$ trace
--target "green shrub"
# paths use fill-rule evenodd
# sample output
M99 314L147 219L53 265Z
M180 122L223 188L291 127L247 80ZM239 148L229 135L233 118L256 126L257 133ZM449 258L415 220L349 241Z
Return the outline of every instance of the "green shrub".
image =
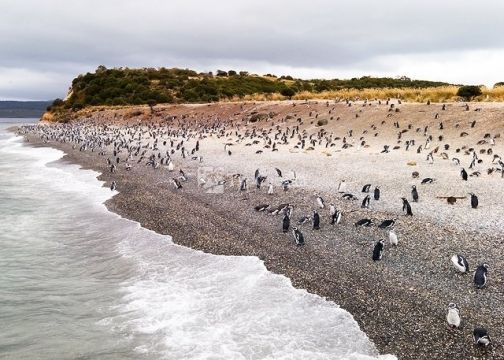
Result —
M482 92L481 88L478 86L474 86L470 85L472 86L462 86L458 89L457 94L457 96L459 96L463 98L467 101L469 101L475 97L479 96L483 93Z

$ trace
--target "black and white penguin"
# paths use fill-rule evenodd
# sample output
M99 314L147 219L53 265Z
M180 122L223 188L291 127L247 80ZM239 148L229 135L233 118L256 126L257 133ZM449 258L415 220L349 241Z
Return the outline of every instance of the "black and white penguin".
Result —
M361 208L369 208L370 200L370 195L366 195L366 196L363 200L361 206Z
M332 216L331 215L331 220L330 224L335 225L339 224L341 220L342 216L342 215L341 211L336 210Z
M424 178L421 182L421 184L430 184L434 182L436 180L432 178Z
M322 209L325 207L325 202L323 198L319 196L317 196L316 201L318 206Z
M175 188L177 189L181 189L183 187L180 181L176 178L172 178L172 182Z
M352 194L348 193L345 193L342 197L343 199L348 200L358 200L358 198Z
M371 184L367 184L363 186L362 191L364 193L368 193L370 190Z
M380 198L380 190L379 186L376 186L374 190L374 200L378 201Z
M469 266L468 262L464 256L460 255L454 255L451 257L451 261L456 269L461 272L463 273L467 273L469 270Z
M411 207L407 199L405 198L401 198L403 202L403 207L402 209L406 216L413 216Z
M111 185L110 187L111 191L115 191L117 187L116 181L112 181Z
M459 327L461 322L460 314L460 310L459 309L455 303L450 303L448 306L448 310L447 317L446 317L448 325L451 329L455 329Z
M372 257L373 261L378 261L382 259L383 252L384 246L384 240L379 240L375 245L373 251Z
M473 330L473 340L475 345L480 346L486 347L490 345L491 344L491 340L486 329L482 327L478 327Z
M381 229L390 229L394 227L396 222L396 219L388 219L383 221L377 226Z
M486 285L487 281L487 274L489 266L488 264L484 263L483 264L478 266L474 274L474 280L475 286L479 289L483 288Z
M247 179L245 178L241 180L240 187L240 191L246 191L247 189Z
M296 244L299 246L305 245L304 244L304 237L300 230L296 227L293 228L293 233L295 240Z
M290 225L290 218L288 214L286 213L283 218L283 226L282 224L283 233L287 233L289 229Z
M415 185L413 185L412 188L411 192L412 198L414 202L418 202L418 200L419 198L417 189Z
M259 212L265 211L265 210L269 208L270 205L268 204L262 204L255 206L255 208L254 209Z
M314 211L313 212L313 218L312 216L313 228L315 230L319 230L320 228L320 216L316 210Z
M365 218L358 221L354 224L356 227L359 226L363 226L368 227L372 225L373 223L374 222L370 219Z
M463 181L467 181L468 179L468 175L465 169L463 167L460 173L461 176Z
M268 195L272 195L274 193L274 189L272 184L270 183L268 187L267 195L268 193Z
M471 197L471 206L474 210L475 209L478 207L479 203L478 197L473 193L469 193Z

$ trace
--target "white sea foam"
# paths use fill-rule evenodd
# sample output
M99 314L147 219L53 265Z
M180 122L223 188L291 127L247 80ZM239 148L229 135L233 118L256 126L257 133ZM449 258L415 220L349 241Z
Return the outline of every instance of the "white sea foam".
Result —
M8 139L8 150L4 145L3 152L21 152L38 160L30 165L38 168L27 172L27 181L41 181L50 177L50 186L64 192L71 192L73 197L94 206L104 224L98 231L119 239L115 251L132 264L134 270L125 278L118 275L120 292L118 301L111 305L114 311L100 320L99 324L132 339L139 357L171 359L333 359L395 359L388 355L378 356L375 347L361 330L351 315L332 302L293 287L286 277L268 272L262 262L256 257L215 256L173 244L169 236L163 236L140 227L138 223L124 219L107 211L103 203L114 194L96 179L97 173L89 170L81 171L74 165L45 165L62 157L62 151L21 146L19 140ZM114 259L107 261L106 266L114 267ZM111 277L120 270L110 268Z

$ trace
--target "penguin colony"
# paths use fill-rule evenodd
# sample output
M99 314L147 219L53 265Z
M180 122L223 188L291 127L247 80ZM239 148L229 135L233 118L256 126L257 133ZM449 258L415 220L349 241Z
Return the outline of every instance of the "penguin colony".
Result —
M379 130L400 110L388 99L386 103L364 101L361 105L364 109L369 106L390 106L387 116L380 125L371 124L358 139L352 128L341 135L326 131L323 127L310 130L304 123L309 120L294 116L275 119L276 114L268 114L268 127L251 126L253 115L241 122L231 123L214 118L213 125L198 121L197 117L169 117L159 124L143 124L133 123L126 126L104 125L90 120L82 123L47 126L32 125L23 127L20 134L34 133L47 143L56 141L72 144L73 149L83 152L94 152L104 157L111 174L141 168L150 168L154 171L166 171L166 186L172 186L174 191L184 191L184 185L194 181L203 189L210 183L210 179L203 177L195 179L193 174L186 174L182 167L185 162L204 163L200 147L208 137L224 141L223 150L227 157L236 155L235 145L243 144L247 147L262 147L254 152L259 156L267 151L275 152L282 148L310 151L320 148L345 150L349 149L370 148L367 137L379 137ZM454 151L450 161L459 171L460 181L468 182L485 172L489 176L497 174L504 178L504 163L499 155L493 153L493 147L501 135L487 133L476 145L483 147L478 153L475 147L464 146L453 149L444 140L442 131L448 126L440 122L435 135L432 127L417 128L403 120L392 121L397 133L397 143L384 145L379 154L384 156L398 150L411 151L417 154L426 154L425 161L431 165L436 161L450 159L449 151ZM339 178L335 183L332 200L328 202L319 194L315 194L312 212L293 220L296 204L258 204L253 207L255 212L281 216L281 233L292 237L293 243L301 249L310 242L311 231L334 231L339 227L348 225L342 210L337 208L334 198L351 204L359 199L359 195L348 190L358 185ZM376 227L388 238L388 244L382 239L370 239L369 256L371 262L376 263L386 258L386 248L390 246L391 251L400 252L400 233L395 228L404 219L415 217L412 205L421 206L423 186L435 186L436 179L428 176L421 178L419 172L414 171L411 176L418 182L411 186L410 194L384 194L380 184L364 183L359 188L363 196L360 202L360 210L370 213L383 196L396 196L399 201L396 217L380 220L367 217L358 220L352 224L356 231L363 231L367 228ZM296 171L283 169L279 166L268 169L258 169L251 175L240 173L225 175L213 182L213 186L228 186L229 190L247 195L244 199L249 200L254 191L265 191L273 200L279 197L279 193L290 191L298 182ZM487 285L490 266L486 263L482 263L475 268L473 279L475 289L482 292ZM459 329L463 323L461 311L455 303L449 303L446 320L450 329ZM485 348L492 344L487 329L477 325L473 332L474 344ZM468 260L462 255L456 253L450 259L455 269L462 274L470 273ZM479 200L475 190L469 194L468 208L479 209ZM331 122L340 120L335 114L335 103L326 102ZM435 120L442 118L447 105L442 105L435 113ZM121 184L112 181L109 189L120 191ZM446 201L451 204L464 197L448 196ZM474 129L478 123L474 120L469 125L469 129ZM460 131L460 137L468 136L468 130ZM319 113L310 113L309 118L317 119ZM347 100L345 104L350 107L355 104ZM419 136L424 138L423 142L418 141ZM467 104L463 110L469 111Z

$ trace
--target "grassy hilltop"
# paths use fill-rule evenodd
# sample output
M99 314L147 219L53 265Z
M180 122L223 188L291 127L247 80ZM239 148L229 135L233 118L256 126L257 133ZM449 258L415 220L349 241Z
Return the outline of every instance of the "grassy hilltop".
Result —
M200 73L188 69L146 68L140 69L118 68L110 69L100 66L95 72L81 75L74 79L66 100L57 99L48 109L52 114L65 113L91 106L119 106L147 104L151 106L160 103L203 103L219 101L305 99L368 99L396 97L408 101L423 102L429 100L436 102L460 100L457 94L459 86L446 83L411 79L406 77L396 78L377 78L368 76L346 80L335 79L329 80L319 79L305 80L284 76L279 77L269 74L261 76L242 71L223 71L219 70L215 73ZM473 100L504 101L504 87L496 87L490 91L482 87L482 94Z

